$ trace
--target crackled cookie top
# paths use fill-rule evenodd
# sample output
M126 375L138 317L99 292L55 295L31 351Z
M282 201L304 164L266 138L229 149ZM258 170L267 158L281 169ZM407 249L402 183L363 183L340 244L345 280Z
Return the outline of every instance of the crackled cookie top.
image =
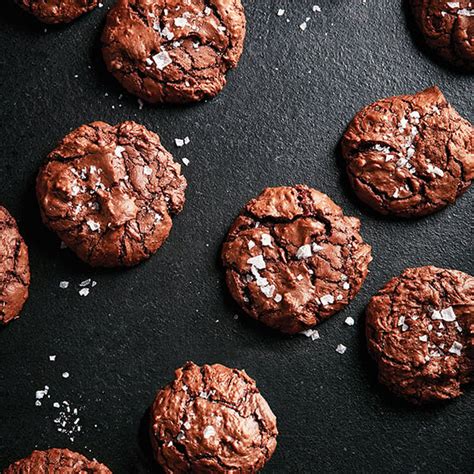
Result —
M344 216L341 209L326 195L305 186L267 188L259 196L248 203L232 225L222 250L222 259L226 272L226 281L232 296L249 315L267 325L286 333L296 333L310 328L342 309L355 297L367 275L371 256L371 248L363 241L359 232L360 224L358 219Z
M380 100L362 109L353 119L342 139L342 151L346 162L349 179L356 193L361 200L383 214L391 214L405 217L420 216L432 213L455 201L470 185L474 174L474 128L453 109L438 88L434 87L413 95L398 96Z
M48 24L65 23L70 22L85 13L91 10L97 6L99 2L98 0L15 0L22 8L35 16L41 21Z
M111 471L105 466L96 461L92 461L80 454L66 449L53 448L45 451L33 451L31 455L12 464L3 471L3 474L85 474L111 474Z
M367 309L367 337L369 351L378 364L380 381L396 394L418 403L429 401L450 399L461 395L461 386L473 380L474 366L474 277L459 271L426 266L426 267L406 269L400 276L392 279L371 299Z
M158 135L133 122L124 122L115 127L99 121L80 127L66 136L55 150L50 153L37 178L37 194L44 223L59 235L62 241L82 259L94 266L127 266L136 264L152 255L162 244L167 237L172 226L171 216L182 210L185 199L186 180L180 173L180 167L161 144Z
M13 319L17 318L28 296L28 290L30 282L30 273L27 247L19 232L16 222L6 209L0 206L0 325L5 325Z
M211 472L223 473L236 472L254 473L260 470L271 457L276 447L277 426L275 416L257 388L255 382L243 371L228 368L218 364L199 367L191 362L177 370L175 380L158 393L152 407L151 418L151 440L156 458L166 473Z
M215 96L225 86L227 70L236 67L242 53L245 34L245 15L240 0L118 0L108 15L106 24L102 37L104 59L109 70L128 91L151 103L181 103L198 101Z
M465 71L474 71L474 2L470 0L449 1L443 0L410 0L414 16L426 43L435 53L449 63Z

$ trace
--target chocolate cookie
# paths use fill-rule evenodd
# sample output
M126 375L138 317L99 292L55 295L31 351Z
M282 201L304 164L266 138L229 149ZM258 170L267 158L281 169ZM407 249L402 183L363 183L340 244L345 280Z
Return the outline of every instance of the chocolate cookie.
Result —
M369 351L377 363L379 372L379 380L394 393L416 403L449 399L459 396L461 392L461 386L474 380L474 277L458 271L427 266L425 267L406 269L400 276L392 279L371 299L367 309L366 331Z
M85 474L111 474L111 471L105 466L95 461L91 461L82 455L66 449L53 448L45 451L33 451L31 455L12 464L3 471L3 474Z
M28 290L30 282L30 273L27 247L19 232L16 222L6 209L0 206L0 326L5 324L18 317L21 310L28 296Z
M342 152L346 162L349 179L358 197L367 204L381 213L405 217L423 216L437 211L456 200L470 185L474 175L474 128L455 111L437 87L433 87L413 95L398 96L380 100L364 108L354 117L342 139Z
M426 43L434 52L447 62L466 71L474 71L474 2L470 0L449 1L443 0L409 0L416 21Z
M244 11L240 0L118 0L108 15L106 24L102 37L104 59L108 69L129 92L150 103L187 103L214 97L221 91L226 82L226 74L229 69L236 67L243 50L246 24Z
M22 8L35 16L39 20L45 23L51 24L68 23L87 12L95 8L99 2L98 0L15 0Z
M286 333L297 333L312 327L342 309L355 297L367 275L371 256L371 247L364 243L359 232L360 224L358 219L344 216L341 209L328 196L308 187L301 186L267 188L259 196L248 203L232 225L222 250L222 259L226 272L226 281L232 296L247 314L267 325Z
M277 430L275 417L267 403L258 390L254 381L243 371L228 368L220 364L199 366L189 361L185 366L177 370L175 380L157 393L152 409L151 442L157 462L161 465L166 473L254 473L260 470L271 457L276 447Z
M114 267L135 265L151 256L163 244L172 227L171 217L182 210L185 199L186 180L180 173L180 165L175 163L170 153L161 145L159 137L142 126L133 122L124 122L114 127L101 121L80 127L66 136L55 150L50 153L37 178L37 194L44 223L60 237L62 241L83 260L94 266Z

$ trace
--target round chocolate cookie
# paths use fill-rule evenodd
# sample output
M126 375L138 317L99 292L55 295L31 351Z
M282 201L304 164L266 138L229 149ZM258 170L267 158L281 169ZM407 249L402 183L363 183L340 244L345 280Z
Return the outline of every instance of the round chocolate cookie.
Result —
M467 72L474 70L474 2L470 0L449 1L443 0L409 0L411 5L413 14L426 44L440 57L447 62Z
M94 266L114 267L135 265L151 256L163 244L173 226L171 216L182 210L185 199L186 180L181 174L180 165L174 162L170 153L161 145L159 137L142 126L133 122L126 122L113 126L99 121L80 127L66 136L55 150L50 153L37 178L37 194L44 223L60 237L63 242L83 260Z
M21 310L28 296L28 290L30 282L30 273L27 247L19 232L16 222L6 209L0 206L0 326L5 324L18 317Z
M246 25L244 11L240 0L118 0L108 15L106 24L102 37L104 59L108 69L129 92L150 103L186 103L214 97L221 91L226 82L226 74L229 69L236 67L243 50Z
M67 449L53 448L45 451L33 451L31 455L12 464L3 471L3 474L56 474L111 474L111 471L105 466L95 461L91 461L79 453L73 452Z
M22 8L35 16L39 20L45 23L51 24L68 23L85 13L95 8L99 2L98 0L15 0Z
M158 393L151 409L151 441L156 459L166 473L254 473L260 470L271 457L276 447L277 430L275 417L267 403L258 390L254 381L243 371L228 368L220 364L199 366L189 361L185 366L177 370L175 380Z
M459 271L427 266L407 269L398 277L392 279L371 299L367 309L366 329L369 352L378 364L379 380L394 393L416 403L449 399L460 396L462 385L474 380L474 277Z
M265 189L259 196L248 203L232 225L222 250L222 259L226 272L227 285L233 297L247 314L267 325L286 333L294 334L310 328L342 309L355 297L367 275L371 256L371 247L364 242L359 232L360 224L358 219L344 216L341 209L328 196L308 187L299 185L294 187L278 187Z
M354 117L342 139L342 152L346 162L349 179L358 197L378 212L403 217L423 216L437 211L456 200L470 185L474 175L474 128L454 110L437 87L433 87L413 95L398 96L380 100L364 108Z

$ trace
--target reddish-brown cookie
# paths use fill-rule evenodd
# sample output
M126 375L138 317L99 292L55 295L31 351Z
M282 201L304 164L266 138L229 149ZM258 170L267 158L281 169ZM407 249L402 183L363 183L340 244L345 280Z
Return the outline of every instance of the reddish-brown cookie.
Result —
M182 103L198 101L216 96L226 84L226 71L236 67L243 50L246 25L244 11L240 0L118 0L108 15L106 24L102 37L104 59L108 69L129 92L150 103Z
M379 381L396 394L416 403L450 399L460 395L462 385L472 381L474 376L474 277L459 271L427 266L407 269L398 277L392 279L371 299L367 309L366 329L369 352L378 364Z
M185 199L186 180L181 174L180 166L161 144L158 135L133 122L126 122L113 126L99 121L80 127L66 136L55 150L50 153L37 178L37 194L44 223L60 237L62 241L83 260L94 266L114 267L134 265L150 257L163 244L172 227L172 216L182 210Z
M371 247L364 242L359 232L360 224L358 219L344 216L341 209L328 196L308 187L301 186L267 188L259 196L248 203L232 225L222 250L222 259L226 272L227 285L233 297L246 313L265 324L286 333L294 334L310 328L342 309L355 297L367 275L371 256Z
M449 1L445 0L410 0L413 14L426 44L440 57L445 61L467 72L474 70L474 2L470 0Z
M454 110L436 86L416 94L392 97L380 100L364 108L354 117L342 139L342 152L346 162L349 179L358 197L378 212L403 217L423 216L437 211L454 202L470 185L474 175L474 128Z
M18 317L21 310L28 296L28 290L30 282L30 273L27 247L19 232L16 222L6 209L0 206L0 326L5 324Z
M99 2L98 0L15 0L22 8L35 16L39 20L45 23L51 24L68 23L87 12L95 8Z
M92 461L80 454L66 449L53 448L45 451L33 451L31 455L12 464L3 471L3 474L98 474L111 474L111 471L105 466L96 461Z
M189 361L185 366L177 370L174 381L158 392L151 411L151 442L157 462L161 465L166 473L254 473L260 470L271 457L276 447L277 428L275 416L257 388L255 382L243 371L228 368L220 364L199 366Z

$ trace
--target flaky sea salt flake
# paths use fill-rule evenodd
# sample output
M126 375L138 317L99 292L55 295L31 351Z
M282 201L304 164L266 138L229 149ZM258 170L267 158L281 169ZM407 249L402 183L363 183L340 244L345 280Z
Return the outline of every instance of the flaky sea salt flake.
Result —
M344 354L346 352L347 348L345 345L341 344L339 344L336 348L336 352L338 352L340 354Z
M326 294L328 295L323 295L320 299L322 305L325 306L330 305L328 304L333 304L335 299L334 300L334 296L330 294Z
M204 439L207 439L213 436L215 436L216 432L214 428L211 426L209 425L204 429L203 434Z
M158 53L152 57L153 61L155 62L156 66L159 70L163 70L166 67L172 63L172 59L166 51L160 51L162 52Z
M456 355L461 356L461 352L463 347L462 344L456 341L452 343L452 345L448 352Z
M309 243L298 248L296 255L296 258L301 260L302 259L308 258L312 256L312 251L311 246Z
M87 224L91 231L99 231L100 229L100 224L92 220L87 220L86 224Z
M318 330L314 329L310 329L303 331L299 334L301 334L309 338L314 341L315 340L320 338L320 334L319 334Z
M449 307L441 310L441 314L442 318L445 322L452 322L456 320L456 316L452 307L452 306Z
M262 254L261 254L254 257L249 258L247 261L247 263L255 267L256 269L261 270L265 269L266 267L266 265Z
M122 146L117 146L114 152L115 156L120 157L122 157L122 154L125 150L126 149Z

